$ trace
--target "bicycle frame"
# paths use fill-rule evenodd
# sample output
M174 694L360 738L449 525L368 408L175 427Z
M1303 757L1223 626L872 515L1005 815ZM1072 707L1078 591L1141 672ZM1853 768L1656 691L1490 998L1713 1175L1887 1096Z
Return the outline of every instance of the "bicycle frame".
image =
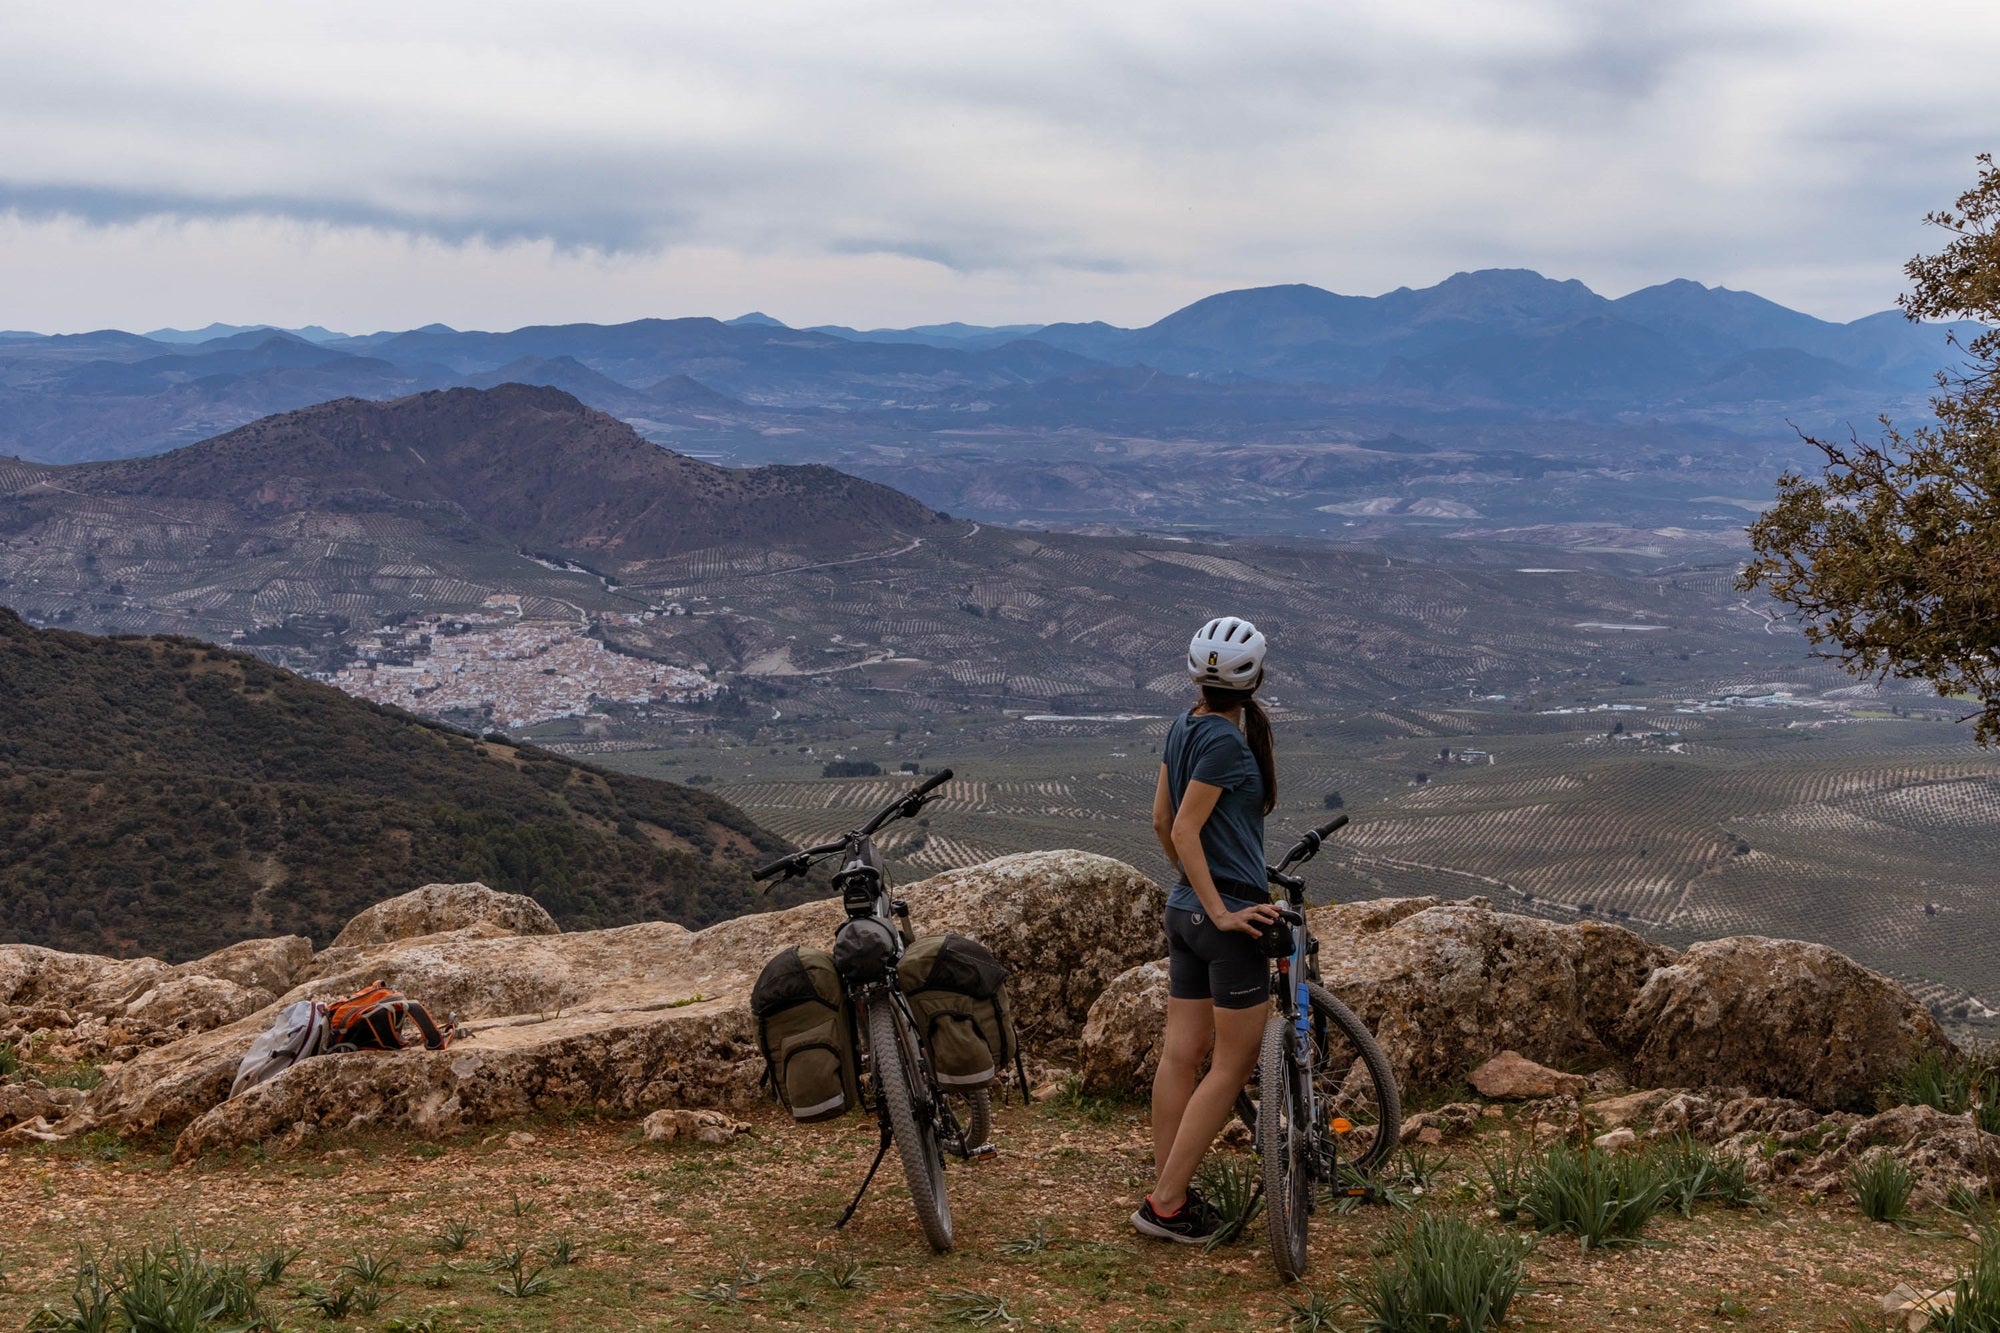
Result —
M1273 960L1277 978L1273 1003L1287 1022L1294 1068L1299 1072L1299 1110L1304 1123L1311 1127L1313 1175L1329 1183L1338 1179L1338 1137L1322 1115L1315 1066L1311 1004L1307 985L1318 980L1318 945L1305 922L1305 881L1288 873L1292 866L1315 857L1326 837L1349 822L1343 815L1306 834L1277 866L1267 866L1267 875L1291 938L1291 951Z

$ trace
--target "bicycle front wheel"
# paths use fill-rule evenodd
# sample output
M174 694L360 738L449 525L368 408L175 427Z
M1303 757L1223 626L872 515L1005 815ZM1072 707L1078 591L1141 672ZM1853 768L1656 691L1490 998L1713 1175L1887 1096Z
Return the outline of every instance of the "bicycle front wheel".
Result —
M912 1204L928 1243L938 1253L948 1252L953 1243L953 1226L943 1174L944 1159L932 1108L918 1105L919 1072L914 1034L893 1000L886 998L867 1005L867 1025L871 1064L876 1083L876 1091L886 1114L908 1185Z
M1303 1276L1308 1266L1307 1228L1312 1202L1313 1127L1307 1108L1305 1077L1294 1054L1295 1045L1287 1017L1274 1012L1266 1022L1259 1067L1260 1098L1255 1139L1260 1160L1268 1231L1274 1262L1281 1279L1290 1282Z
M1316 982L1306 983L1312 1010L1309 1027L1313 1048L1313 1075L1321 1113L1334 1137L1341 1165L1362 1175L1371 1174L1386 1164L1398 1146L1401 1121L1399 1088L1388 1060L1365 1025L1342 1001ZM1237 1099L1238 1115L1255 1136L1258 1127L1259 1093L1247 1088Z

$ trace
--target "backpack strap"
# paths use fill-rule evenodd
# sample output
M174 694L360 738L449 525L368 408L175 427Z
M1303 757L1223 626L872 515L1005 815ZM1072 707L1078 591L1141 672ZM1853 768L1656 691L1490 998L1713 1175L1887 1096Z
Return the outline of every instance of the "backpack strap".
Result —
M432 1018L425 1006L415 1001L405 1001L402 1006L403 1010L419 1029L426 1048L432 1050L444 1049L456 1036L456 1025L447 1023L441 1027Z

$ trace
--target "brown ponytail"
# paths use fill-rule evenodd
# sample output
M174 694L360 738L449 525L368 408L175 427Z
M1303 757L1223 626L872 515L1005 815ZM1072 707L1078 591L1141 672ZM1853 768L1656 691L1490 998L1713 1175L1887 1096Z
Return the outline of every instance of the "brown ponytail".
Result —
M1235 690L1204 684L1201 688L1204 709L1210 713L1221 714L1241 708L1243 712L1243 731L1259 770L1263 788L1262 813L1269 816L1277 802L1277 782L1273 736L1268 716L1254 696L1254 691Z

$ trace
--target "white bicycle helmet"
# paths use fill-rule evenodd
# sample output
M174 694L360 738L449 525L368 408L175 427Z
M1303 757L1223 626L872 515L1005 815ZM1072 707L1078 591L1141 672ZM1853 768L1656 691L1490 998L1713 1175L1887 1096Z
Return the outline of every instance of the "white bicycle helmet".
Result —
M1208 622L1192 638L1188 652L1188 669L1190 676L1197 684L1242 690L1254 689L1262 677L1266 651L1266 639L1251 622L1235 617L1219 617Z

